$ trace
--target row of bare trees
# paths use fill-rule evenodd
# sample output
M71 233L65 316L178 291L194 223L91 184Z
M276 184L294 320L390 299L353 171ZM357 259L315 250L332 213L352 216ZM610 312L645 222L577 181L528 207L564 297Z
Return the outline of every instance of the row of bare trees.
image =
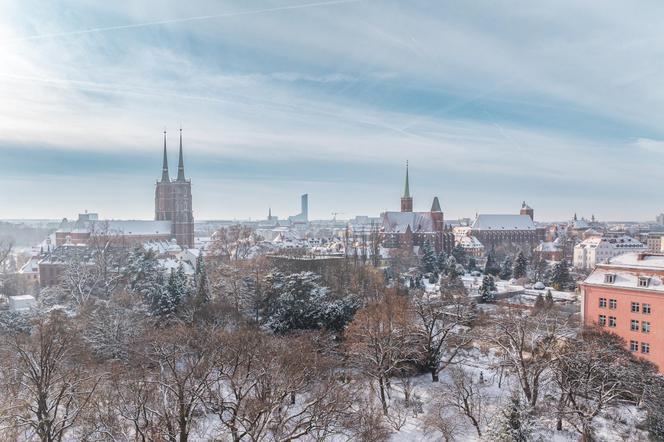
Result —
M356 394L339 374L333 353L325 350L325 340L321 335L273 336L254 328L224 329L177 324L166 328L153 328L131 342L126 358L101 360L93 357L82 336L86 325L83 321L74 321L59 312L38 319L30 333L18 333L2 345L1 384L4 391L0 416L0 433L4 440L26 440L32 438L47 442L70 439L95 440L188 441L193 435L237 441L292 441L306 436L310 439L321 440L332 434L349 431Z

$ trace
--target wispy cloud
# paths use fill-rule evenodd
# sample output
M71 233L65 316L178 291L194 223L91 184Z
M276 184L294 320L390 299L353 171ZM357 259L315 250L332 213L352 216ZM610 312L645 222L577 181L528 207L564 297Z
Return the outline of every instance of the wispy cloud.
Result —
M315 186L316 190L347 205L334 210L378 212L387 208L406 157L413 162L422 200L439 193L449 214L467 215L484 210L510 210L509 201L533 200L549 218L566 214L570 205L585 204L598 216L619 217L618 209L599 192L581 201L577 181L582 177L617 194L632 182L644 193L639 217L649 217L659 209L649 206L655 164L640 161L634 150L650 154L661 152L661 116L664 112L660 52L664 47L659 22L664 5L648 2L637 8L610 1L600 10L592 2L565 1L554 6L524 1L512 5L383 0L298 1L294 0L230 1L129 1L94 3L78 0L58 0L45 4L28 0L0 5L0 152L25 147L77 155L83 168L86 158L135 152L143 157L159 149L161 130L184 126L187 150L197 180L242 191L243 200L227 207L197 205L199 213L222 217L256 215L261 192L240 174L252 164L272 164L293 177L284 192L304 192L312 177L302 171L326 161L333 166ZM238 165L230 186L200 159ZM347 177L342 168L364 168L377 179L370 186L359 172ZM36 205L44 216L54 209L55 202L45 199ZM621 184L603 172L619 167L626 181ZM150 200L152 176L146 176L146 201ZM371 191L370 195L348 189L352 184ZM66 210L75 212L77 201L69 202ZM505 193L499 198L484 189ZM92 199L87 208L103 202ZM117 204L118 217L126 210Z

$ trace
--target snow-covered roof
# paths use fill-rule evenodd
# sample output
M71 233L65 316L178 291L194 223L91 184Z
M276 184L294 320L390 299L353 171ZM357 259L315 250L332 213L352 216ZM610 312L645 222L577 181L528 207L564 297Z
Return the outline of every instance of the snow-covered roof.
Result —
M133 220L111 220L103 223L103 229L107 224L109 232L120 233L126 235L150 235L154 234L159 235L167 235L171 234L172 222L170 221ZM101 228L98 225L97 228Z
M553 242L541 242L535 249L535 251L540 252L557 252L561 250L559 243Z
M465 249L481 249L485 247L483 245L476 237L472 236L464 236L457 242Z
M664 271L664 254L646 253L624 253L626 254L619 255L610 259L608 263L601 266L608 267L612 265L617 266L638 268L639 269L654 269Z
M604 244L615 249L646 250L646 246L637 240L629 236L623 235L615 238L607 237L601 237L593 236L576 245L575 248L583 249L584 248L597 248L600 244Z
M496 214L479 214L471 227L474 230L535 230L536 226L530 216L526 215Z
M389 211L382 214L383 227L385 232L392 233L405 233L409 225L412 232L434 232L434 222L430 212L399 212Z

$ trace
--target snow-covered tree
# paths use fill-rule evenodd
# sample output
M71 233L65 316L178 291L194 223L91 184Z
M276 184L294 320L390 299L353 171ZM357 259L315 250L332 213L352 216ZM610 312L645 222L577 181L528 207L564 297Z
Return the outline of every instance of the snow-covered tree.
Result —
M158 289L159 281L162 271L160 267L155 253L151 250L146 250L141 247L137 247L130 252L124 272L129 291L141 296L145 299L150 299Z
M547 309L553 307L554 303L554 301L552 293L550 289L548 289L545 295L544 299L544 303Z
M210 299L210 295L209 290L207 273L204 260L201 252L197 257L196 264L196 269L194 278L195 286L195 302L201 305L209 303Z
M440 372L453 363L459 352L471 340L461 330L459 326L467 324L472 315L472 310L467 297L455 297L452 293L438 294L434 295L426 292L419 292L413 298L411 307L413 311L414 323L414 332L419 339L417 340L424 358L423 365L431 374L433 383L438 381Z
M276 272L267 276L268 294L267 307L264 318L269 328L278 333L283 333L294 330L319 329L323 328L340 331L351 318L360 305L359 301L355 296L333 297L327 287L321 285L320 281L321 277L313 272L303 272L286 275Z
M439 254L437 256L437 269L438 267L440 273L446 273L446 265L448 256L447 255L444 250L441 250Z
M421 268L424 273L438 273L439 269L437 261L437 257L431 244L428 240L423 243L422 249Z
M504 260L501 266L499 274L499 277L504 280L509 280L512 276L512 261L510 257L509 256L504 259Z
M500 271L500 267L498 265L492 252L489 252L486 257L486 261L484 269L484 273L490 275L497 276Z
M527 273L527 260L522 251L517 254L514 264L513 271L513 277L517 279L526 277Z
M494 300L495 296L496 288L494 280L491 275L485 275L483 279L482 283L479 289L479 293L481 297L481 301L486 303Z
M458 244L452 249L451 254L455 258L457 263L462 264L460 265L465 266L467 262L467 257L465 249L460 245L462 244Z
M483 439L489 442L529 442L532 440L533 432L532 418L522 404L517 393L513 393L507 405L497 413L492 420L489 430Z
M551 278L551 283L553 287L557 290L563 290L569 288L571 283L571 279L569 273L568 265L567 261L564 259L559 262L555 264Z

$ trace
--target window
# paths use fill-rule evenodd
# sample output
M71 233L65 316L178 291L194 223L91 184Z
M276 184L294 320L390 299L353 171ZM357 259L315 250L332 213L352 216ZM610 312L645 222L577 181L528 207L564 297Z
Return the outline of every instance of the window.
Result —
M650 331L650 322L648 321L642 321L642 332L647 333L651 332Z
M635 352L637 352L639 347L639 345L638 341L630 341L630 351Z
M611 273L607 273L604 278L604 282L607 283L611 284L615 282L616 276L615 274Z
M599 315L599 320L598 324L603 327L604 326L606 326L606 316L604 315Z
M609 308L612 309L616 309L617 307L617 300L615 299L610 299L609 302Z
M642 310L643 314L649 314L651 313L651 309L650 304L644 303L642 306Z
M599 298L599 307L602 308L606 308L607 304L607 299L605 298Z
M642 341L641 346L641 353L645 354L649 354L650 352L649 343L643 343Z
M631 331L639 331L639 321L637 320L631 320Z
M610 328L611 327L615 328L616 326L616 317L611 316L610 315L609 320L608 324Z
M638 287L648 287L650 282L650 278L641 276L641 277L638 278Z
M631 305L631 312L634 313L638 313L640 308L640 304L637 302L632 302Z

